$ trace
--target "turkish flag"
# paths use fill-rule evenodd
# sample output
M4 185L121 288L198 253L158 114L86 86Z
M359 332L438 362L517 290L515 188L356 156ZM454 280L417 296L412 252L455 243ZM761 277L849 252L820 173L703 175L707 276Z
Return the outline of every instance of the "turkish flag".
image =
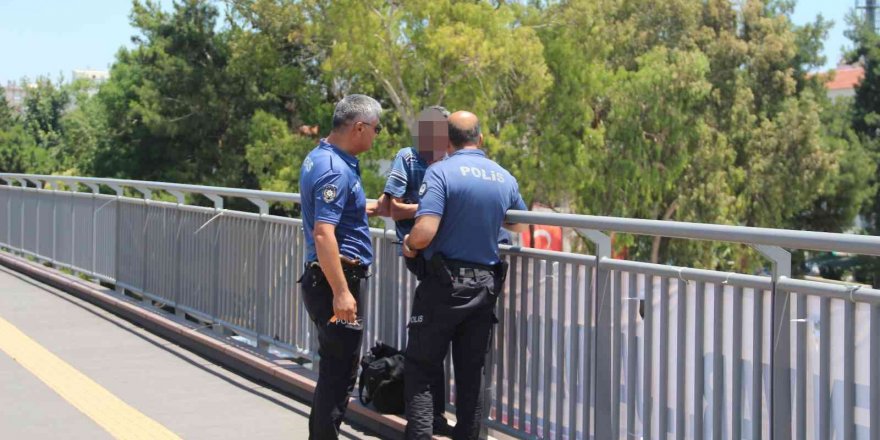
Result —
M526 231L522 233L522 239L523 247L528 247L546 250L562 251L563 246L562 233L562 228L557 226L534 225L534 234L535 242L533 246L531 239L531 231Z

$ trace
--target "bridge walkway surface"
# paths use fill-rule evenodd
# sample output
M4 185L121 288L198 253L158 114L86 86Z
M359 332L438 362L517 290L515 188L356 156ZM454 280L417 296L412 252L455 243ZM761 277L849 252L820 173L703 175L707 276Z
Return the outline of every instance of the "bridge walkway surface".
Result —
M0 266L0 415L0 439L19 439L181 438L188 439L305 439L308 433L308 405L236 374L101 308ZM344 438L378 438L373 435L344 424Z

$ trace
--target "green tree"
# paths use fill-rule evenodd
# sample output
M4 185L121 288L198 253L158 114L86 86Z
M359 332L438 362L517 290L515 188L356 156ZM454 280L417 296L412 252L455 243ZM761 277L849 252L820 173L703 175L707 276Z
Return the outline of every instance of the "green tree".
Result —
M250 171L256 176L261 188L266 190L288 192L298 192L298 186L300 167L302 160L315 145L311 139L291 134L286 123L282 120L262 110L258 110L251 121L249 131L249 142L246 148L246 157Z
M23 123L26 129L38 146L47 150L55 150L61 144L63 136L63 129L61 119L71 102L69 91L60 80L56 83L45 77L37 78L33 86L28 86L26 81L22 81L22 85L28 88L28 92L24 100L23 109Z
M38 146L18 116L12 111L5 97L5 90L0 86L0 171L11 173L36 173L43 174L52 171L51 159L47 150Z
M517 6L501 3L494 5L487 1L463 2L448 0L421 0L402 2L344 0L329 2L321 9L322 31L333 36L325 38L332 42L331 52L323 64L325 71L345 93L353 84L367 91L379 92L391 102L406 129L413 126L417 114L424 106L441 104L453 109L466 108L480 115L491 115L502 100L516 100L523 103L538 103L549 85L549 78L542 54L543 47L533 28L520 25L517 20ZM492 126L491 121L484 121L487 128Z
M880 36L862 19L854 15L849 18L851 28L847 31L847 35L853 42L856 47L847 55L850 61L860 63L864 66L865 74L861 82L857 85L852 114L852 122L854 130L858 133L862 141L873 157L876 164L880 163L880 109L880 62ZM865 206L863 212L869 231L875 234L880 233L880 190L876 190L871 198L871 202ZM880 166L878 166L869 182L878 187L880 171Z
M244 159L244 147L247 135L247 124L253 111L252 104L246 97L247 82L230 75L227 68L231 57L227 32L218 31L218 10L210 1L189 0L174 3L172 12L164 12L157 3L134 1L131 22L142 34L133 39L137 46L133 50L121 49L111 70L111 78L97 94L110 118L107 124L113 138L96 153L96 173L143 179L201 183L228 186L249 186Z

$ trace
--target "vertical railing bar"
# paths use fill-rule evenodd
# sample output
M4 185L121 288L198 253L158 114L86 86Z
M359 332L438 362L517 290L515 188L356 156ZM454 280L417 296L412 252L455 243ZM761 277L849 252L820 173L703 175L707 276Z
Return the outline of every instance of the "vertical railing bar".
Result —
M653 325L654 319L653 296L653 283L654 277L650 275L645 275L644 280L644 296L643 351L643 367L642 390L643 397L642 404L642 438L652 438L652 432L651 428L652 418L652 376L653 354Z
M694 386L693 393L694 415L694 424L693 439L698 440L703 439L704 413L704 331L705 283L701 281L696 284L695 295L694 352Z
M622 287L624 276L623 271L615 271L616 276L612 276L613 282L613 286L611 287L612 295L610 299L611 315L611 381L610 385L611 399L611 425L613 438L620 438L620 408L621 404L620 387L622 371L621 358L621 336L622 316L621 307Z
M823 439L831 439L831 391L830 387L831 383L830 364L831 343L830 320L831 316L830 305L830 300L827 298L820 298L820 338L819 361L819 396L818 401L819 407L818 411L819 425L819 431L816 438Z
M517 419L517 411L515 411L514 404L517 397L515 386L517 381L517 360L519 351L518 336L518 316L516 302L517 297L521 297L522 293L518 289L518 279L517 275L522 275L520 273L519 262L521 257L517 256L511 256L510 269L511 273L509 277L510 287L511 294L508 295L508 310L509 318L508 323L510 344L508 352L507 363L507 391L506 398L507 404L508 426L522 428L521 419Z
M593 396L593 356L594 346L592 325L594 304L595 299L597 295L595 277L594 272L592 267L584 266L584 300L582 308L582 316L584 321L583 332L583 349L582 353L583 361L583 374L582 379L583 385L582 408L582 430L583 438L587 439L590 438L591 422L591 400ZM596 267L598 270L598 258Z
M569 391L570 395L569 404L569 422L568 439L572 440L576 438L578 423L577 407L579 391L580 387L578 385L583 378L578 376L580 369L580 326L579 322L580 318L578 300L580 296L579 281L580 269L578 265L572 264L571 269L570 290L571 294L570 323L570 357L569 380Z
M74 185L69 188L71 190L70 195L70 212L71 224L70 228L71 234L70 243L70 251L69 253L70 257L69 261L70 267L75 268L76 253L75 249L76 237L76 227L75 204L75 196L74 194L78 187Z
M668 348L669 332L669 290L671 279L663 277L659 279L660 283L660 308L659 313L660 323L659 327L658 376L658 400L657 404L658 412L658 432L660 438L666 439L668 435L668 385L669 365Z
M540 334L541 330L540 321L540 315L541 287L543 284L543 274L542 267L537 258L532 258L532 306L530 310L529 316L531 324L531 331L529 365L531 393L529 397L530 409L530 433L534 434L538 432L538 409L539 387L540 349Z
M264 341L261 342L261 337L271 338L269 327L268 307L271 270L270 261L271 253L269 249L270 244L269 235L271 231L269 228L265 216L268 214L262 213L259 220L257 253L258 253L256 272L257 279L256 300L256 306L257 312L255 325L258 337L258 347L268 350L268 343Z
M754 289L753 320L753 338L752 345L753 349L752 356L753 361L752 366L752 412L751 416L752 422L751 438L758 439L762 437L763 429L763 389L762 385L763 379L763 332L764 314L763 309L764 291L758 289Z
M732 426L732 438L737 439L742 437L742 327L743 305L743 288L737 285L733 290L732 333L732 388L732 406L731 410L732 416L731 422Z
M528 296L524 290L528 284L528 263L524 256L521 260L521 284L519 317L520 329L519 339L522 347L518 364L518 402L519 404L518 413L519 428L522 432L527 430L526 415L526 406L527 376L526 363L528 356L528 352L526 348L528 340L528 323L526 319L528 312ZM534 433L533 427L529 432Z
M555 347L557 369L554 382L556 385L555 396L556 394L556 414L554 419L555 431L555 437L560 438L563 436L564 421L565 397L571 395L569 391L566 387L565 375L568 370L565 364L565 306L569 297L565 289L567 272L567 264L558 262L554 264L554 272L556 276L557 286L557 315L556 325L557 335Z
M724 302L723 295L724 285L721 283L714 283L714 302L713 306L714 312L712 370L712 429L712 439L721 439L723 423L726 414L722 410L723 406L724 388L723 342Z
M869 339L870 343L869 354L870 361L869 370L869 402L869 408L870 414L880 414L880 364L880 328L880 305L872 305L870 313L870 334ZM870 421L870 429L869 440L880 440L880 420L873 416Z
M637 325L638 307L640 302L638 297L637 284L637 272L630 272L628 277L626 301L628 315L627 348L627 377L626 381L627 401L627 411L626 434L627 438L636 438L636 424L637 404L636 395L638 376L638 364Z
M26 225L25 216L25 196L27 185L26 181L20 180L22 186L19 192L20 198L19 209L20 207L20 236L19 249L23 257L26 245L25 247L25 223Z
M678 300L677 307L677 329L676 333L677 349L676 356L677 360L676 379L676 407L675 436L676 440L684 440L686 436L686 424L687 418L686 397L686 384L685 380L687 352L687 302L689 282L678 280L677 283Z
M540 260L541 276L541 290L544 307L542 315L543 323L543 353L541 367L543 370L543 393L540 393L542 398L542 425L544 438L549 438L550 434L550 430L552 397L555 393L552 392L553 353L553 340L552 336L553 324L553 298L559 296L552 294L552 279L558 278L558 263L552 263L553 275L548 275L547 260Z
M806 415L806 404L807 400L806 389L807 366L806 361L806 332L807 300L805 295L796 295L795 299L796 303L796 319L794 322L796 326L796 343L797 347L796 364L795 415L795 425L798 440L807 440Z
M181 203L179 202L176 210L175 208L175 224L173 229L175 236L174 241L174 250L172 258L174 266L173 282L174 286L173 300L175 305L175 312L178 317L183 317L184 313L177 308L183 303L183 286L182 275L184 258L182 258L183 248L182 230L183 224L184 212L180 207Z
M844 350L843 369L843 433L842 440L855 440L855 425L854 420L855 398L854 376L855 370L855 302L851 301L844 301L844 329L843 346Z
M212 232L211 237L214 237L211 241L212 252L209 257L212 263L211 274L210 287L207 292L212 302L212 318L215 322L214 329L219 331L219 326L215 323L221 317L220 289L220 235L221 231L220 224L220 219L216 219L211 226ZM215 215L219 214L219 211L215 209Z
M97 207L96 205L98 200L96 194L99 193L97 186L92 188L93 192L91 197L92 201L92 243L91 249L92 253L91 264L91 270L93 278L97 273L97 267L96 263L97 255Z
M40 190L41 185L39 182L35 182L38 190L35 192L36 202L36 207L35 224L36 228L35 239L35 246L34 253L42 260L46 258L42 255L40 245L41 227L40 216L42 197L42 193Z

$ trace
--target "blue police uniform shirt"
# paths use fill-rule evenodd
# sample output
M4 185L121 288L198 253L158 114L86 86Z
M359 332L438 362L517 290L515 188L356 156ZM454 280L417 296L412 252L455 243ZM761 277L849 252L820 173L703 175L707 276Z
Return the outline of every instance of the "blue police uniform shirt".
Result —
M401 149L396 155L391 167L383 192L397 198L401 198L404 203L415 204L419 203L419 188L424 178L428 165L421 157L415 147L407 147ZM402 240L405 235L409 233L414 225L414 219L406 219L395 222L398 239Z
M430 259L435 253L440 253L446 258L491 266L499 261L498 246L499 232L507 210L526 210L526 206L519 192L516 180L508 171L486 157L485 153L478 149L461 149L448 158L429 167L420 190L421 200L416 216L435 215L442 217L437 234L423 253L426 259Z
M372 264L373 252L366 212L366 197L362 187L358 159L335 146L321 139L317 147L312 150L303 162L300 175L301 205L306 244L307 261L317 261L317 256L314 240L314 226L317 221L333 224L340 254L351 259L358 259L364 265Z

